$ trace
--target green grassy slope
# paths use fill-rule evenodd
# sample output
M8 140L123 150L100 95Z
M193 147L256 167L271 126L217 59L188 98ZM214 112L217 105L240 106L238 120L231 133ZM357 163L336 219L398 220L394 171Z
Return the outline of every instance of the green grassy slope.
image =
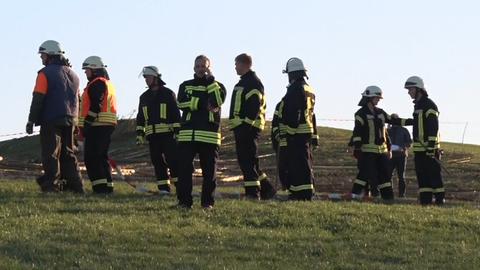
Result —
M40 194L32 183L27 181L0 181L0 269L393 269L476 269L480 263L480 210L471 206L438 208L407 205L388 205L361 203L303 202L256 202L233 199L219 199L216 209L207 212L198 208L199 197L195 198L195 208L190 211L174 209L175 200L171 197L165 198L136 194L124 184L117 185L116 194L108 197L90 195L78 196L67 194Z

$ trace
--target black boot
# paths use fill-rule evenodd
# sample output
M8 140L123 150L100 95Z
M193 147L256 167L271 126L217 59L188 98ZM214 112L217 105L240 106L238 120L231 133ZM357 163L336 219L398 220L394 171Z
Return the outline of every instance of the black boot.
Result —
M263 200L267 200L271 199L276 195L276 191L273 185L266 179L260 181L260 186L261 184L260 191L260 198Z

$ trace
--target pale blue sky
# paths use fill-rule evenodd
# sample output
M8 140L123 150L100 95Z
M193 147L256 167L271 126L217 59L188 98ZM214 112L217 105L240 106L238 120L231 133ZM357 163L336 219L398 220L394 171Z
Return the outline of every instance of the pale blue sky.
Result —
M461 142L464 125L469 122L464 142L480 144L479 96L480 80L478 74L480 70L480 1L409 1L352 0L326 1L321 0L275 1L158 1L152 0L118 1L26 1L18 0L2 4L0 15L2 61L0 79L4 88L1 95L0 135L24 131L36 73L42 66L37 50L43 40L54 39L62 43L67 55L81 79L81 89L86 85L85 76L80 67L83 60L90 55L100 55L106 63L113 82L117 88L119 112L120 116L128 116L136 109L139 95L145 90L144 80L137 77L143 65L158 65L169 88L177 92L180 82L192 77L193 60L197 54L205 54L211 57L214 75L228 88L227 101L223 109L225 118L229 107L232 89L238 78L234 69L234 57L243 51L252 54L254 61L254 68L266 87L268 118L272 116L275 105L285 93L288 78L281 72L287 60L293 56L302 58L309 71L310 83L316 90L317 101L316 110L318 119L352 119L361 93L367 85L377 85L383 88L385 99L378 105L390 113L396 112L405 117L411 116L414 107L402 85L409 76L416 75L423 77L431 98L439 105L442 140ZM318 125L351 128L354 122L319 120Z

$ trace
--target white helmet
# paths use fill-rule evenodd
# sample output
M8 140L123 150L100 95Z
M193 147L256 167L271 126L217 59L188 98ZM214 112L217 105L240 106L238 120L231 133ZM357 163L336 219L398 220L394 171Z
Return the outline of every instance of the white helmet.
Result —
M39 48L38 53L44 53L50 55L62 55L65 53L62 49L60 43L54 40L47 40L42 43Z
M298 58L294 57L293 57L289 59L286 64L286 69L282 71L284 72L282 73L288 73L296 71L307 71L307 69L305 68L302 60Z
M88 69L86 68L95 69L100 69L108 67L103 63L103 62L102 58L98 56L90 56L85 59L82 65L82 69Z
M405 88L412 87L416 87L425 90L425 88L424 84L423 79L417 76L410 76L405 83Z
M158 68L155 66L145 66L142 70L142 76L152 75L152 76L161 78L161 74L159 72Z
M363 97L376 97L383 98L382 94L382 90L377 86L368 86L362 94Z

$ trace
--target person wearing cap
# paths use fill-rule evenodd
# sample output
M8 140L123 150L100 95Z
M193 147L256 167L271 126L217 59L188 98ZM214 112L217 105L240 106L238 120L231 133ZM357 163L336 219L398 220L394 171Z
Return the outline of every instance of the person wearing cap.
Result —
M38 72L32 98L26 129L27 134L32 134L34 125L40 125L40 138L42 162L44 174L36 179L42 192L54 192L62 189L80 193L84 192L81 178L76 157L74 153L74 129L77 122L79 103L79 79L76 73L72 70L68 59L64 57L64 52L59 42L52 40L47 40L41 44L38 52L45 67ZM60 181L61 176L65 178L66 184L62 185Z
M266 103L263 84L251 68L252 64L252 59L250 55L243 53L235 57L235 67L236 73L240 76L240 80L235 86L232 94L229 119L230 129L234 131L237 158L243 177L246 198L257 200L260 199L271 199L276 193L275 189L268 179L266 174L260 169L258 155L258 139L265 125L265 119Z
M423 79L417 76L412 76L407 79L404 86L414 103L414 111L413 115L414 119L413 128L413 147L415 167L419 190L419 200L422 205L429 205L433 203L434 196L436 205L443 205L445 201L445 191L441 171L440 161L441 155L439 133L439 111L437 106L429 97L424 84Z
M377 86L372 85L366 88L358 105L362 107L355 113L355 123L353 131L352 140L354 148L353 154L357 161L358 170L357 179L353 182L352 193L352 199L362 199L367 185L371 188L378 188L381 198L386 202L392 202L394 198L393 188L391 182L391 174L389 161L391 157L391 143L385 127L385 123L394 124L403 126L412 124L412 119L393 118L383 110L377 106L379 102L383 97L382 90Z
M214 193L216 188L216 167L219 147L221 143L221 132L220 128L221 106L224 102L226 95L226 90L223 84L217 81L211 72L211 63L208 57L204 55L200 55L195 58L194 65L194 78L183 82L179 87L177 104L182 113L179 133L177 138L178 144L179 167L177 189L178 207L189 209L193 206L192 191L192 164L195 156L198 154L202 171L203 181L201 195L201 206L205 209L209 209L213 207L215 203Z
M174 92L165 86L158 69L156 66L145 66L141 72L149 89L140 96L136 123L137 127L136 130L137 134L136 141L137 145L141 145L148 141L151 160L154 168L157 186L161 195L165 195L170 194L170 180L176 185L177 181L178 169L176 135L180 126L180 112L177 106L176 96Z
M113 192L113 184L110 166L108 160L108 151L111 140L111 136L117 124L116 90L111 82L103 60L97 56L90 56L84 60L82 67L85 71L88 83L82 95L81 102L81 108L79 120L79 126L84 138L84 161L87 171L88 176L92 184L92 189L94 193L101 194L108 194Z
M285 136L287 143L287 154L289 158L287 174L287 180L289 188L289 200L311 200L314 192L314 179L312 167L312 159L311 148L312 136L315 132L314 120L313 120L315 101L315 97L314 90L306 81L307 76L305 67L301 59L294 57L287 60L286 69L282 72L288 74L289 85L287 87L287 92L284 98L284 103L281 120L282 125L284 125L286 131Z
M408 154L408 150L411 145L412 141L409 131L405 128L401 126L397 125L389 125L387 132L389 136L391 144L392 157L390 162L391 166L391 174L393 178L393 172L396 171L398 179L398 197L405 198L406 190L405 171L406 167ZM394 118L400 117L396 114L392 114L391 117Z

